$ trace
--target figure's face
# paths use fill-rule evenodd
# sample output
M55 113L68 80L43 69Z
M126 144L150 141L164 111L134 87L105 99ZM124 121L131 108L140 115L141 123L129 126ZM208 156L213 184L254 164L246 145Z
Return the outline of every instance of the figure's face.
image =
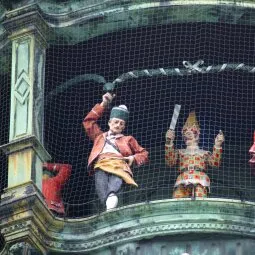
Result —
M114 118L110 119L108 123L110 131L114 133L115 134L121 134L125 128L125 121L117 118Z
M199 138L199 134L196 132L195 132L192 130L187 129L183 134L183 138L184 140L186 145L188 146L193 145L197 145L198 143Z

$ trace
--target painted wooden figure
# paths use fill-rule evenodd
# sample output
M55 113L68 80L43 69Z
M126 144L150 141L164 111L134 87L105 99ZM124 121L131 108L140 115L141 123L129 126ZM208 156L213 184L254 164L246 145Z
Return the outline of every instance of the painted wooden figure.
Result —
M221 131L215 138L215 142L212 153L201 149L198 146L200 131L196 116L194 111L190 113L188 118L182 130L182 134L186 145L186 149L175 149L173 143L175 136L175 132L169 129L166 134L165 154L165 158L166 162L170 167L174 166L178 164L179 168L178 170L180 174L178 176L174 186L173 198L202 197L207 197L210 187L210 179L206 173L208 166L215 167L219 167L221 161L222 151L222 144L224 140L224 136Z
M72 168L71 165L67 164L48 163L44 163L43 166L42 192L45 198L45 201L48 206L48 207L54 214L58 216L62 216L65 214L65 210L64 205L61 194L61 190L63 189L64 185L70 177Z
M109 131L103 132L100 128L97 122L102 116L105 110L112 101L115 96L110 93L103 94L102 102L94 106L92 110L88 113L83 122L84 127L87 134L94 143L93 147L88 160L88 167L92 173L95 173L95 183L96 191L102 204L105 204L107 210L117 207L118 201L117 194L121 187L123 182L130 185L137 186L133 178L133 174L131 168L134 165L140 166L148 162L148 152L142 147L141 147L133 136L127 136L122 134L128 120L129 113L126 106L122 105L112 108L109 122L108 120Z

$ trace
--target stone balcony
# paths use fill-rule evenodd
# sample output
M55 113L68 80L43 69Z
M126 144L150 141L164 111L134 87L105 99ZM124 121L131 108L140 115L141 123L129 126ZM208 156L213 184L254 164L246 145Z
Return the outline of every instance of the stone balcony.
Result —
M188 199L170 199L130 205L122 207L85 218L71 219L65 219L54 217L48 210L38 190L31 185L20 188L18 193L23 195L8 197L3 197L0 207L1 231L6 241L6 249L16 240L22 240L34 245L43 254L133 254L137 255L142 254L180 254L185 251L194 254L220 254L224 250L226 254L238 254L240 253L231 253L231 249L244 251L240 254L251 254L252 247L255 248L253 240L255 236L255 203L237 200L211 198L194 200ZM216 249L220 253L211 253Z

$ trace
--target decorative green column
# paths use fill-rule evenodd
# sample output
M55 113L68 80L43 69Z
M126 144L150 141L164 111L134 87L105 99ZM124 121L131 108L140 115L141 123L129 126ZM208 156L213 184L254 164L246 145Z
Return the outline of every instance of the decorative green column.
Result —
M12 57L10 109L9 143L0 147L8 157L8 185L1 197L0 204L2 214L0 217L0 229L6 244L4 252L12 254L47 254L44 241L40 238L40 229L43 227L39 219L51 218L52 214L48 210L40 191L42 187L42 163L50 159L50 156L43 146L44 98L44 83L46 40L46 36L48 32L48 26L42 17L39 7L35 4L29 5L15 9L6 13L3 25L9 35L8 37L12 42ZM39 206L40 210L35 214L35 208Z
M35 5L29 5L29 6L11 11L6 14L6 19L3 24L5 28L9 33L9 38L12 42L11 104L9 143L1 147L8 156L8 187L6 192L18 186L33 182L41 191L42 163L50 159L49 155L43 146L43 123L44 115L43 108L45 56L47 25L41 16L39 8Z

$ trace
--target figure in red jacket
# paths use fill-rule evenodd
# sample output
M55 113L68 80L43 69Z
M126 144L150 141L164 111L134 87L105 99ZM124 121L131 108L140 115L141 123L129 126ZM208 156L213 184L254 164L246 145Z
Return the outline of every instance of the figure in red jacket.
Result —
M72 167L68 164L67 164L45 163L44 162L43 167L42 192L45 198L46 203L49 209L56 215L61 216L65 214L65 210L64 205L62 200L61 191L64 185L69 178L70 176Z
M133 136L126 136L122 134L125 128L128 119L129 113L126 106L122 105L112 108L108 124L109 128L109 132L103 132L98 125L97 121L103 114L109 103L111 103L115 95L106 92L103 96L102 104L96 104L84 119L83 124L86 132L90 138L94 143L91 153L88 160L88 166L91 171L95 172L95 181L96 191L102 204L106 203L107 210L115 208L118 203L117 193L120 189L123 181L127 184L138 186L134 181L131 166L135 165L139 166L145 164L148 160L148 152L142 147L141 147Z

